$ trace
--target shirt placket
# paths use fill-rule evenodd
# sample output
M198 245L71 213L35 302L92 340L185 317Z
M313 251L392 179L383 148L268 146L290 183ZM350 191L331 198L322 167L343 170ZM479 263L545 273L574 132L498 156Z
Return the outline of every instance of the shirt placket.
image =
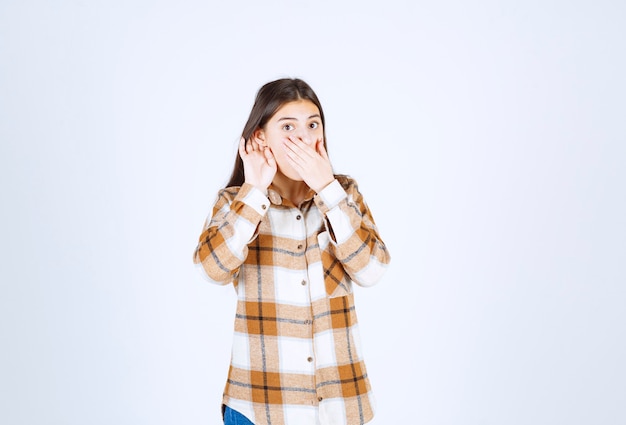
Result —
M311 299L308 261L306 253L308 248L307 243L307 222L303 211L294 207L292 210L293 218L296 223L298 243L296 247L299 253L303 253L301 257L303 262L302 269L302 279L300 283L304 292L309 305L312 307ZM306 372L315 377L315 358L313 326L313 311L310 307L308 317L304 318L304 322L309 343L309 353L306 359L306 363L310 366L309 370ZM316 385L315 379L311 391L312 396L310 403L314 405L318 404L318 396L314 393Z

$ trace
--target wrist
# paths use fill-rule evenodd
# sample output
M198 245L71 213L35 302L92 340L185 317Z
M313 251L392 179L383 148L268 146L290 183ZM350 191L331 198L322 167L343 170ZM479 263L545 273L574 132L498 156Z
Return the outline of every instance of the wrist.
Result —
M267 195L269 185L259 184L258 182L254 182L246 180L244 182L254 187L260 191L264 194Z
M312 188L316 193L320 193L323 190L335 180L334 175L332 178L326 181L318 187L314 188Z
M267 196L268 192L268 186L258 185L254 185L254 187L260 191L265 195Z

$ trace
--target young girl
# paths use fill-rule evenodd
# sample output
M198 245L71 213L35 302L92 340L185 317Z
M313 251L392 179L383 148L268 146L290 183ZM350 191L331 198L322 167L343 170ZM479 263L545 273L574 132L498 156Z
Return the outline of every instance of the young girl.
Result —
M227 187L220 191L210 217L206 222L194 255L194 263L200 266L209 280L221 284L233 282L238 298L235 320L231 363L222 403L225 424L287 425L354 425L367 423L373 416L372 394L361 351L352 285L370 286L379 281L391 258L379 235L371 214L354 180L347 176L334 174L326 150L324 114L317 96L303 80L281 79L264 85L259 91L242 135L233 172Z

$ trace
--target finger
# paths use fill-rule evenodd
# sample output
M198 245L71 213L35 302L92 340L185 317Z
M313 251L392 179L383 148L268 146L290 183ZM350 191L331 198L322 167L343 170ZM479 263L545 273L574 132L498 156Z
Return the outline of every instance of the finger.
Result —
M287 144L286 142L283 146L286 156L286 158L290 161L291 165L297 168L297 169L301 169L306 162L308 161L304 158L295 151L293 144Z
M284 148L288 155L293 154L293 155L297 155L298 151L298 146L297 146L295 141L290 137L289 137L284 141L283 145L283 149Z
M301 159L299 155L293 150L292 146L288 145L289 144L284 144L283 146L286 156L293 161L301 161Z
M294 170L300 174L302 174L305 170L305 168L303 164L303 161L298 158L294 159L294 157L287 154L286 158L289 163L293 168Z
M240 139L239 146L239 153L242 157L246 155L246 145L245 140L242 136Z
M250 154L252 151L251 143L251 139L247 139L245 143L245 149L247 154Z
M305 137L297 140L297 145L304 151L308 153L314 153L315 151L315 144L314 142L313 144L311 139L307 137Z
M310 157L308 157L292 150L288 147L285 147L285 153L287 158L290 162L292 166L294 166L297 170L302 171L302 169L306 167L310 162Z
M253 149L253 150L257 151L261 151L263 148L263 146L256 141L257 140L251 139L251 145Z
M324 146L324 144L323 140L318 140L316 144L316 150L320 155L323 159L328 160L328 155Z
M289 149L299 156L304 159L312 158L315 154L315 150L311 148L311 146L304 141L290 136L289 139L290 143L288 145Z
M263 150L267 163L272 167L274 167L276 164L275 158L270 148L266 147Z

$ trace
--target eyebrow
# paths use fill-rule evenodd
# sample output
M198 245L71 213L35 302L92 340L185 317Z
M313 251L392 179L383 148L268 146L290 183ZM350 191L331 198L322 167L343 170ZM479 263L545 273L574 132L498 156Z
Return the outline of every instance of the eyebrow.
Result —
M291 117L284 117L280 118L276 121L291 120L297 121L297 118ZM316 118L320 118L322 117L318 114L315 114L310 116L309 115L308 119Z

